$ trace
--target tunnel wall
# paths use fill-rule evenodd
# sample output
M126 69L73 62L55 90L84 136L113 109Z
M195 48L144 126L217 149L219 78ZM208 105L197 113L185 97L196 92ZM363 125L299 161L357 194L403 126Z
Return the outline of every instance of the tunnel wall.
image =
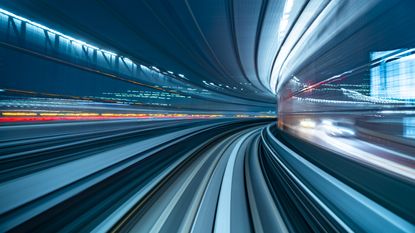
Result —
M130 59L61 33L8 12L2 11L0 15L0 28L1 70L3 77L0 88L7 90L21 90L37 94L48 93L62 98L77 97L131 104L182 109L193 109L197 111L208 110L250 112L261 112L270 110L273 106L268 106L252 101L246 101L230 97L226 97L191 85L180 80L185 76L171 73L167 74L156 67L150 67L136 63Z

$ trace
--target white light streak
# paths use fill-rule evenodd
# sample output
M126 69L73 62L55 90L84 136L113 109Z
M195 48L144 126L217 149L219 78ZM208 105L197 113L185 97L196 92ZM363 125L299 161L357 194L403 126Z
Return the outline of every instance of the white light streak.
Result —
M41 24L20 16L1 8L0 9L0 14L2 14L8 16L26 23L38 28L42 29L50 33L54 34L70 41L70 43L74 43L88 48L91 49L96 50L104 54L104 55L108 55L112 56L119 57L125 61L130 62L135 65L137 65L137 64L133 62L131 58L121 56L114 52L104 49L100 48L96 46L70 36ZM160 71L157 67L153 66L150 67L155 70L159 73L160 73ZM184 75L179 74L180 77L185 78ZM173 74L173 72L169 71L168 72L168 73ZM145 66L141 65L139 66L142 68Z

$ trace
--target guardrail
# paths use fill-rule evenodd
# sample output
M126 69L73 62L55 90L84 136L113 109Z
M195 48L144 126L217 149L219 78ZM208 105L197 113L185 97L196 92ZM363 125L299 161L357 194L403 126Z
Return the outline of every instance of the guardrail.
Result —
M415 232L415 226L411 223L413 216L405 216L413 207L413 200L409 195L415 196L415 190L413 185L406 186L400 181L392 182L391 178L365 167L360 167L358 175L360 180L350 180L356 185L349 185L338 178L339 173L346 177L350 172L356 171L357 167L352 167L352 163L347 163L337 155L331 153L332 159L325 161L318 160L328 158L320 154L316 154L317 150L311 150L309 145L303 144L309 149L308 156L313 157L315 161L309 160L290 148L277 138L269 126L262 131L261 140L263 151L260 155L264 172L268 178L268 183L273 192L274 199L280 204L289 223L289 230L300 231L356 232ZM384 198L383 202L375 201L354 188L365 182L381 182L390 181L383 186L384 191L391 192L406 198L400 203L392 203L395 199ZM401 205L407 202L407 206L400 206L406 219L381 204L386 203L393 205ZM320 165L328 166L336 164L337 172L329 171ZM401 190L388 190L388 185L398 185L403 185Z

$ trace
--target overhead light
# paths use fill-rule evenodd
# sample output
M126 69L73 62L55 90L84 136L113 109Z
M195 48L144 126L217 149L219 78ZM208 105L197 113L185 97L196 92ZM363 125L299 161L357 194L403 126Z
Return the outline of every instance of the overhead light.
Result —
M281 41L285 35L286 34L289 22L290 13L291 13L293 6L293 0L287 0L285 4L283 14L279 27L278 37Z
M117 54L100 48L96 46L89 44L88 43L72 37L55 30L41 24L25 18L8 11L0 8L0 13L24 22L26 23L42 29L59 36L65 38L71 42L76 43L83 46L96 50L100 51L107 54L115 56L119 56Z
M56 35L61 37L62 38L69 40L69 42L89 48L100 52L105 55L116 56L114 57L119 57L125 61L130 62L133 64L138 65L129 58L127 57L122 57L120 56L116 53L108 50L102 49L96 46L90 44L86 42L75 38L58 31L50 28L46 26L28 19L17 15L4 9L0 8L0 14L3 14L31 25L38 28L42 29L48 32ZM154 66L150 66L150 68L160 73L160 69ZM185 78L184 75L179 74L180 77ZM141 68L144 68L146 66L140 65ZM173 74L173 72L169 71L168 72L169 74Z
M158 67L152 66L151 67L152 69L158 71L156 72L160 72L160 69L156 68Z

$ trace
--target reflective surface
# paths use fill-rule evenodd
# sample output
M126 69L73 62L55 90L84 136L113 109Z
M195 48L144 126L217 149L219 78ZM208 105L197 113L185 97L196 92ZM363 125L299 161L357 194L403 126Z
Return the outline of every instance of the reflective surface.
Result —
M309 59L302 58L302 62L297 66L286 80L282 77L279 84L279 127L316 144L340 153L379 167L413 180L415 147L412 134L415 103L415 68L414 51L415 43L413 30L408 30L415 25L415 20L408 12L415 8L412 1L381 1L372 5L371 10L358 17L362 22L352 24L341 38L337 37ZM350 5L351 10L359 8Z
M213 232L218 233L285 232L415 232L415 30L415 0L238 0L130 1L18 0L0 2L0 232Z

